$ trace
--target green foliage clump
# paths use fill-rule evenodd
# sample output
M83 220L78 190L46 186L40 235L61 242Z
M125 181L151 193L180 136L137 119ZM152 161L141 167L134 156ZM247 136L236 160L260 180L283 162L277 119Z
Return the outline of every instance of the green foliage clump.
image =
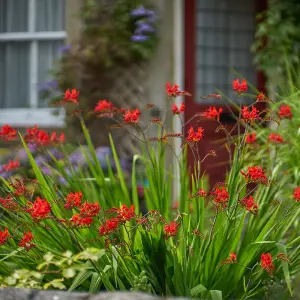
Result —
M87 161L88 172L67 173L63 164L54 159L52 168L68 182L68 186L58 186L55 176L44 174L28 148L27 140L21 136L21 141L28 156L36 180L37 192L31 193L27 189L27 182L23 182L25 188L17 193L17 187L11 179L2 179L4 187L0 201L3 212L0 222L0 267L1 285L11 285L29 286L31 281L42 289L52 288L96 292L100 290L139 290L166 296L183 296L201 299L244 299L263 298L272 288L274 281L284 285L285 294L293 294L295 276L300 272L300 256L299 237L293 231L297 228L300 211L300 194L293 194L300 183L285 175L287 167L270 149L284 147L283 143L259 143L266 134L260 126L278 114L277 107L262 114L252 106L241 109L237 124L240 134L234 137L222 127L228 135L227 147L235 150L229 158L230 167L224 181L210 188L202 172L198 148L203 142L203 129L197 124L180 134L167 130L163 121L149 123L144 129L140 122L142 116L137 109L124 112L110 103L102 102L106 105L97 111L97 116L104 115L114 121L121 117L122 128L131 131L133 127L139 133L135 136L141 144L141 153L133 156L130 186L126 181L113 139L109 136L115 168L113 173L111 162L107 161L107 176L104 171L85 123L79 112L80 123L87 147L81 149ZM181 139L183 151L176 158L180 171L179 178L174 177L174 166L166 170L166 149L174 138ZM142 165L148 184L144 184L146 211L142 211L138 195L137 162ZM183 93L178 86L167 85L168 100L173 104L176 96ZM177 207L173 207L172 190L175 179L181 184ZM150 126L157 126L158 134L155 139L147 140L145 134ZM194 154L195 164L193 171L188 169L187 158L188 148ZM218 122L218 116L211 107L204 116ZM249 145L247 135L257 130L257 142ZM293 119L279 119L278 123L293 122ZM37 127L37 135L31 136L31 142L40 137ZM242 82L243 93L248 89L246 82ZM194 119L201 120L203 114L197 114ZM296 149L291 143L290 153ZM212 150L207 155L216 155ZM241 89L237 85L238 97ZM249 95L255 99L258 95ZM73 101L73 107L79 105ZM245 131L240 130L243 124Z
M267 10L257 16L259 22L258 23L255 35L256 39L252 47L252 50L255 56L255 60L257 67L263 71L270 80L271 84L275 80L279 80L286 76L286 63L288 63L288 68L299 62L300 56L300 2L297 0L273 0L269 1Z

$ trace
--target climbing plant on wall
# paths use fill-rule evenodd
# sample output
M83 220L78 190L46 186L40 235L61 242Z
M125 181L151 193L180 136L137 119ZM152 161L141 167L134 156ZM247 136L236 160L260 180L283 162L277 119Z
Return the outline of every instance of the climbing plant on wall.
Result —
M285 68L299 62L300 56L300 0L270 0L268 4L268 9L257 16L259 20L256 31L256 39L252 47L255 57L255 61L257 65L267 76L271 80L285 76Z
M48 99L52 99L51 103L55 103L60 100L62 93L58 94L53 93L53 86L63 92L67 89L74 88L80 90L80 106L86 111L92 110L98 100L107 98L111 90L114 89L114 83L118 79L121 69L130 69L132 65L139 65L151 59L155 51L158 40L158 36L157 32L158 24L157 15L153 6L150 1L126 0L118 0L114 1L106 0L87 0L80 9L79 19L82 25L78 40L71 45L66 46L62 48L62 55L52 72L55 84L46 84L42 95ZM68 128L78 130L78 124L74 122L72 118L67 119ZM89 115L84 116L89 125Z

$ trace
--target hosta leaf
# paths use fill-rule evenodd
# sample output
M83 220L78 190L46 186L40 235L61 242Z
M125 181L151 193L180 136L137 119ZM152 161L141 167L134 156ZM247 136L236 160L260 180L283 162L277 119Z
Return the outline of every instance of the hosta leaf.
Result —
M67 278L71 278L75 276L76 274L75 270L71 268L66 268L68 269L64 269L62 273L63 277Z
M216 290L210 290L210 293L212 297L212 300L220 300L224 299L222 297L222 291Z
M58 289L65 289L66 287L63 283L64 279L62 278L63 279L58 279L52 280L52 281L47 283L44 285L44 289L49 289L47 288L52 287Z
M202 284L198 284L198 285L193 288L192 288L191 292L191 296L193 297L197 296L202 292L207 290Z

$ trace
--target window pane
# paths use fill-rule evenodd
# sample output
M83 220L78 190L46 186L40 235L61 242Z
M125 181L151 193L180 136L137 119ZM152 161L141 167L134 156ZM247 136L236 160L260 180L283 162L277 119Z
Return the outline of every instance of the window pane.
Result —
M29 43L21 42L11 42L9 43L0 43L0 108L24 108L29 107Z
M0 33L13 32L23 32L28 30L28 0L0 0Z
M197 21L196 44L196 84L197 88L196 93L196 99L200 102L211 103L215 102L215 99L207 99L203 100L199 97L214 92L219 89L228 96L232 96L231 81L237 77L230 69L234 69L253 84L255 84L256 74L252 56L250 52L250 47L254 39L255 25L255 1L241 0L202 0L197 2ZM237 99L234 96L232 100Z
M37 5L36 12L37 10L36 27L36 31L65 31L65 0L37 0Z
M63 44L63 41L53 41L49 42L44 40L43 42L39 42L38 71L38 79L39 85L38 83L39 95L42 96L44 91L50 91L55 94L58 92L56 86L55 82L49 72L56 66L54 64L56 59L58 58L60 53L60 49ZM48 105L47 99L41 99L39 102L39 107L47 107Z

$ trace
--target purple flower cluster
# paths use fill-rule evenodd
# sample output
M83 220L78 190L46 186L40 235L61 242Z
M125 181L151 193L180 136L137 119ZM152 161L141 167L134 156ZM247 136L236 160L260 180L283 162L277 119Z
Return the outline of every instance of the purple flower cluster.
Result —
M155 24L153 24L157 21L157 17L155 12L151 10L147 9L146 9L142 6L139 7L131 11L131 16L137 19L135 23L136 27L134 33L131 38L133 42L134 41L137 42L141 42L145 41L149 39L149 34L150 34L156 31Z
M84 155L82 147L75 150L66 158L64 154L56 148L49 149L46 153L40 154L38 153L36 148L34 145L28 144L28 148L32 154L36 154L35 157L35 162L40 168L43 174L47 176L54 176L53 157L57 160L62 160L66 159L65 170L69 177L71 178L73 173L74 174L79 172L83 169L88 167L86 155ZM96 150L96 156L101 165L104 172L108 171L108 162L114 171L116 170L116 166L112 156L111 147L98 147ZM29 161L25 149L20 149L17 153L15 158L21 161L21 165L25 168L29 166ZM129 159L121 159L120 162L122 169L126 171L130 171L131 165ZM9 172L2 172L2 167L0 164L0 175L4 178L8 178L15 174L15 171ZM67 179L59 175L58 179L59 183L63 185L67 185L68 183ZM88 147L85 147L85 152L92 161L92 157L88 150Z
M86 146L86 151L84 151L88 154L84 155L82 149L78 149L71 153L68 159L69 164L72 165L72 172L68 167L66 170L67 174L71 176L73 172L74 173L78 172L82 169L88 166L86 156L90 157L91 159L91 155ZM116 169L115 163L112 157L112 153L110 147L102 147L104 146L96 148L96 156L104 172L108 170L108 162L109 162L114 172ZM130 169L131 164L130 164L128 159L121 159L120 162L121 166L124 170L129 171ZM65 185L67 184L67 180L63 177L59 177L58 179L61 184Z
M36 162L39 167L40 167L44 166L45 162L47 164L51 163L52 159L52 156L57 160L63 159L64 157L63 153L54 148L50 149L49 148L49 152L43 155L38 155L35 159Z
M80 149L75 150L73 153L71 153L68 159L70 164L73 166L76 166L85 164L86 160L85 157Z
M59 51L60 53L64 53L70 51L71 50L71 46L69 45L63 45L59 47Z
M22 162L27 162L28 160L28 156L25 149L23 148L21 148L21 149L17 151L16 156L15 158ZM36 152L37 148L36 144L29 144L31 143L27 144L27 146L30 152L33 154Z
M50 81L42 82L38 84L39 91L40 93L52 91L50 90L57 90L58 88L58 81L56 80L52 80Z
M3 165L0 165L0 175L3 179L7 179L11 177L12 176L12 172L10 171L6 171L3 169Z

